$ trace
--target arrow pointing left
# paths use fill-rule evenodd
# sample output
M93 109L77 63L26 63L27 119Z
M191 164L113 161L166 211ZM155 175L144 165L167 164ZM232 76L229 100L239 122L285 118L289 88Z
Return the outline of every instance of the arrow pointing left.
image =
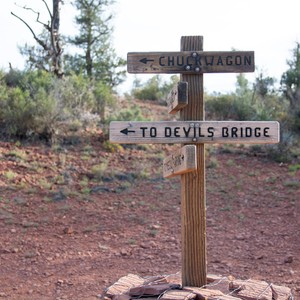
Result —
M154 59L147 59L146 57L142 59L139 61L145 64L147 64L147 62L154 61Z
M124 129L120 131L120 132L126 135L128 135L128 133L133 133L136 131L134 130L130 130L127 128Z

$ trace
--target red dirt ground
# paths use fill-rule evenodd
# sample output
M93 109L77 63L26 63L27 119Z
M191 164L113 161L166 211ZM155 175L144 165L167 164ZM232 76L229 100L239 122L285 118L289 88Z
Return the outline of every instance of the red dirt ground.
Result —
M180 239L180 178L162 179L162 160L173 148L169 146L126 147L115 152L107 152L96 134L80 139L73 139L71 145L50 148L42 145L22 145L15 143L0 142L0 238L0 299L32 300L37 299L67 299L78 300L99 299L103 289L130 272L142 276L177 273L181 269ZM292 287L296 298L300 299L300 170L293 170L289 165L273 162L264 157L248 156L246 148L210 146L208 150L207 167L207 241L208 273L245 279L252 278Z

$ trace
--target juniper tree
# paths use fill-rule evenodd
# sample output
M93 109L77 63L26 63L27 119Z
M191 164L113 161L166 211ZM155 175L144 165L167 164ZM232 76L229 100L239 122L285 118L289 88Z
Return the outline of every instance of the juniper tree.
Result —
M86 76L92 79L95 79L113 88L119 84L124 80L125 72L122 68L125 64L124 60L116 55L115 51L112 46L112 35L113 29L110 24L113 17L112 13L109 12L109 6L113 4L113 0L74 0L73 4L77 10L79 14L75 17L75 21L79 30L78 34L73 37L69 37L68 42L79 50L73 55L67 55L66 62L68 70L77 73L83 72Z

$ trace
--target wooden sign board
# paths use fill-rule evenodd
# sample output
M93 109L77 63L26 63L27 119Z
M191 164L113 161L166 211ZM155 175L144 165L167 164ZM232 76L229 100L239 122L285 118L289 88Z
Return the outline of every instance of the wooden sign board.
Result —
M169 178L182 174L193 171L197 170L196 150L196 146L194 145L186 145L177 151L163 160L163 175L165 178Z
M110 123L110 142L115 143L136 144L140 143L151 144L160 143L164 144L183 143L237 143L260 144L273 144L279 142L279 123L276 121L166 121L156 122L114 121Z
M254 72L254 68L255 64L254 59L254 51L233 51L221 52L213 51L209 52L199 51L184 51L180 52L131 52L127 54L127 72L136 74L139 73L183 73L188 74L211 73L231 73Z
M166 101L168 106L169 112L169 114L175 114L182 109L188 104L188 84L187 82L179 81L175 86L168 95Z

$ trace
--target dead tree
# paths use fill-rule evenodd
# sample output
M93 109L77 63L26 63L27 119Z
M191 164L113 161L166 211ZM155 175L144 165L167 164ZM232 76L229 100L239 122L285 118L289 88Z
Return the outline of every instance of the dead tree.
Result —
M10 13L17 18L25 24L32 34L34 39L43 50L45 54L45 62L48 58L50 61L50 71L56 75L59 78L63 77L64 73L63 68L63 62L62 58L63 50L59 31L60 21L60 4L63 4L62 0L53 0L53 6L52 13L49 7L45 0L41 0L44 4L49 15L50 20L46 23L40 20L40 13L29 7L25 6L22 8L32 11L36 16L36 22L42 25L48 34L48 39L41 38L40 36L36 34L32 28L24 19L17 15L12 12Z

